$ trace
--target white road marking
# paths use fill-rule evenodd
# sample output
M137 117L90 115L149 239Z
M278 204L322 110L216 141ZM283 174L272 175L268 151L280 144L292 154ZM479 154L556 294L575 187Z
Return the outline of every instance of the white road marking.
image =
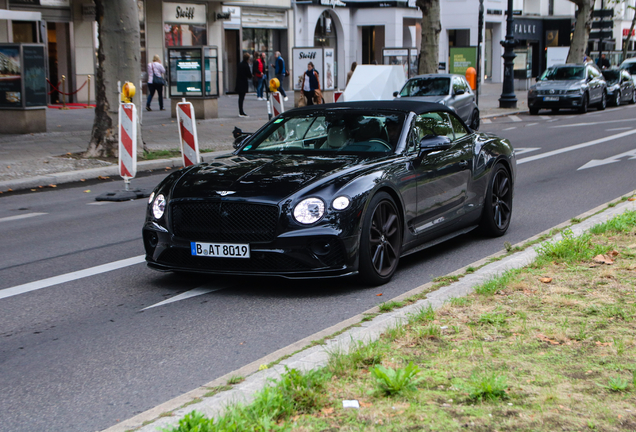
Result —
M519 155L530 152L538 150L540 150L540 148L515 148L515 155Z
M90 202L86 204L89 205L94 205L98 206L103 205L112 204L115 202L111 201L101 201L97 202Z
M625 137L636 133L636 129L632 129L632 130L591 141L571 146L548 152L524 158L517 161L517 165L541 159L568 152L595 145L609 141Z
M553 126L550 127L552 128L565 128L569 127L588 126L595 125L612 123L627 122L633 122L634 120L632 117L631 119L609 120L610 121L593 122L579 123L563 125Z
M42 215L46 215L48 213L42 213L35 212L31 213L27 213L8 217L0 218L0 222L2 222L16 220L29 218Z
M485 118L486 119L481 119L481 122L484 124L491 124L492 122L492 120Z
M539 123L532 123L525 125L526 127L531 126L537 125Z
M632 128L629 127L619 127L621 128L616 128L606 129L606 131L612 131L627 130Z
M592 160L579 168L577 170L581 170L609 164L619 162L621 158L629 156L629 160L633 160L636 159L636 149L623 153L601 160Z
M208 288L204 287L199 287L183 293L169 299L160 302L142 309L142 311L152 308L165 305L171 303L202 295L212 292L222 290L228 287Z
M559 120L557 119L551 119L547 121L548 123L553 122L555 122Z
M506 131L516 129L516 127L510 127L508 128L503 129L501 130Z
M551 118L550 116L542 115L543 116L538 116L543 120L550 120Z
M145 261L145 255L140 255L134 257L105 264L57 276L12 287L0 290L0 300L6 298L56 285L115 270L141 263Z
M521 122L522 120L521 118L515 115L511 115L507 117L514 122Z

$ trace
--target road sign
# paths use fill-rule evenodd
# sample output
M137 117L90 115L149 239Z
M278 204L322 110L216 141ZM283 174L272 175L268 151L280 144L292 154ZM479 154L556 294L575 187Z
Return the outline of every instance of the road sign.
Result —
M592 40L608 39L612 39L613 35L613 31L599 31L595 32L590 32L589 39Z
M592 15L593 18L609 18L613 17L613 10L611 9L601 9L597 10L593 10Z
M273 116L275 117L284 112L284 105L282 96L280 92L276 91L271 94L271 102L273 110Z
M605 20L603 21L594 21L590 24L592 24L592 29L609 29L613 28L614 24L613 20Z
M184 167L196 164L201 162L198 143L198 139L196 125L196 119L194 113L193 105L189 102L181 102L177 104L177 119L179 126L179 133L183 164Z
M131 103L121 103L119 111L119 172L126 182L135 177L136 173L137 155L136 149L137 139L137 111L135 105Z

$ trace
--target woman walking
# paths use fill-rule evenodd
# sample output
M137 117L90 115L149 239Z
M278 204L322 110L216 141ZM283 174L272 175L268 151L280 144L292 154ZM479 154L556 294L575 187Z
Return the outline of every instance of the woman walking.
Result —
M162 111L164 110L163 101L163 88L165 84L164 73L165 75L165 69L161 62L159 55L154 55L152 62L147 65L148 81L147 79L148 95L146 106L146 111L152 111L150 105L155 92L156 90L160 109Z
M248 80L252 78L252 73L250 69L249 63L250 55L249 53L243 53L243 61L239 64L237 72L237 78L235 91L238 93L239 97L238 103L239 105L239 117L249 117L244 111L243 107L245 95L248 91Z
M313 62L309 62L307 71L304 74L303 93L307 100L307 105L314 105L314 98L317 98L316 103L320 104L322 100L319 81L319 76L318 72L314 68Z

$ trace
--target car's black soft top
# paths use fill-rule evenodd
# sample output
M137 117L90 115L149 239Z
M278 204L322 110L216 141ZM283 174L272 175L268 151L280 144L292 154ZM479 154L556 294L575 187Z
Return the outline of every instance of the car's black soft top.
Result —
M398 99L396 100L384 100L366 101L344 102L316 105L312 105L287 111L283 114L305 112L316 112L330 110L363 110L367 111L372 110L392 110L406 112L413 112L416 114L421 114L433 111L453 112L451 109L444 105L437 103Z

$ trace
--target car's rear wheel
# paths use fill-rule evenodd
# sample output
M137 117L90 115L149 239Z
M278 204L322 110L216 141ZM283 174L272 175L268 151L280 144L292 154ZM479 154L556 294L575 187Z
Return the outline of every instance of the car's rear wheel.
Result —
M364 218L362 229L359 258L359 273L362 280L371 285L380 285L389 281L397 268L401 251L402 241L402 221L394 201L388 193L380 192L372 198Z
M587 93L586 92L583 96L581 104L581 106L578 111L578 112L583 114L588 112L588 109L589 101Z
M489 236L496 237L504 235L509 227L512 211L512 207L513 187L510 174L506 168L501 164L496 164L493 169L491 178L489 183L480 226L483 232Z
M475 109L472 114L470 128L475 131L479 130L480 125L480 121L479 110Z
M607 101L606 92L603 92L602 95L601 100L598 105L597 108L599 110L605 110L607 105Z
M613 105L616 106L620 106L621 102L621 95L620 91L616 91L614 95Z
M636 104L636 89L634 89L632 93L632 96L629 102L631 104Z

